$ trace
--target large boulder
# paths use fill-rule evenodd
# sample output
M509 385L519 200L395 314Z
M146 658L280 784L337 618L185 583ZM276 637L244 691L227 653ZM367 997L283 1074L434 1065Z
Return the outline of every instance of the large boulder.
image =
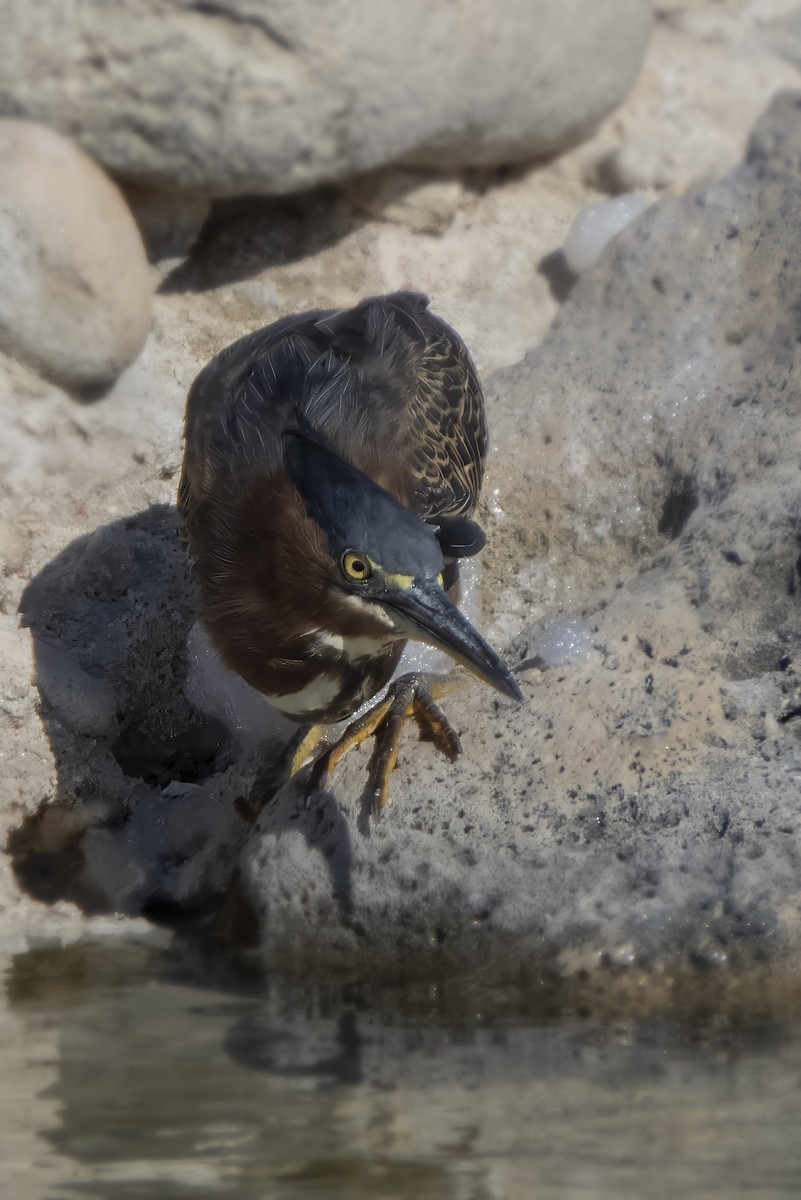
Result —
M639 68L650 28L649 0L501 0L461 0L441 6L414 0L402 4L363 0L340 0L322 5L274 0L230 0L204 5L173 0L121 5L92 0L77 13L58 4L21 5L1 0L5 66L0 87L0 113L41 120L79 139L93 157L124 179L221 195L294 192L391 162L442 167L510 163L553 153L581 138L624 98Z
M542 346L489 382L495 448L488 489L490 534L485 573L495 635L528 626L507 648L526 699L518 708L475 685L464 687L444 703L466 749L454 766L408 736L393 781L394 801L377 824L363 821L364 757L355 751L335 775L332 789L306 798L302 784L286 787L265 809L245 851L244 882L260 922L261 942L272 960L410 971L433 963L477 967L499 976L551 967L569 973L610 961L670 969L731 960L745 965L801 950L801 826L798 809L801 624L799 611L801 296L801 189L794 152L797 106L781 99L752 142L749 161L722 182L695 186L683 199L665 198L623 231L576 287Z

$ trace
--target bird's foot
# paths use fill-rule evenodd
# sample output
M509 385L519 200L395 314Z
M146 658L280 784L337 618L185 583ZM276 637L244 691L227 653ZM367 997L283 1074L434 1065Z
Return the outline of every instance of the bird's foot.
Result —
M421 740L431 742L452 762L462 752L459 737L433 698L444 693L446 686L442 677L408 673L391 683L384 698L351 723L337 742L317 759L313 766L310 783L313 788L324 786L341 760L349 751L372 735L376 741L370 761L365 798L373 815L378 817L389 802L389 781L397 761L399 740L405 724L410 718L416 722Z

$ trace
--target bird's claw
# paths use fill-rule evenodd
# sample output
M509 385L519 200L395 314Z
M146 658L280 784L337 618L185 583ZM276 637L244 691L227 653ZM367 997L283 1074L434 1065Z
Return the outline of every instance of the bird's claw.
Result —
M364 795L373 816L379 816L389 802L389 782L397 762L399 741L405 724L410 718L416 722L421 740L431 742L452 762L462 750L458 735L433 698L431 678L424 675L412 674L402 676L390 685L384 698L349 725L338 741L318 758L313 765L309 782L311 790L317 790L326 785L337 765L351 749L373 735L375 742L368 769L368 780Z

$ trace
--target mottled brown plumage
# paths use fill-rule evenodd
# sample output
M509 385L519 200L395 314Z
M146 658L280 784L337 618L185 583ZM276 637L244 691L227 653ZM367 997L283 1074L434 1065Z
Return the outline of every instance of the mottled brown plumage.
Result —
M295 405L333 448L425 518L472 513L479 497L487 447L487 431L482 394L474 364L460 336L428 309L428 299L416 293L398 293L385 298L371 299L348 311L314 311L288 317L239 339L213 359L196 378L188 396L186 418L186 458L179 488L179 505L190 532L194 507L214 494L217 473L229 469L232 430L256 423L253 406L263 406L271 432L291 423ZM283 391L288 380L299 381L293 365L317 372L316 386ZM268 467L274 467L278 457L276 445L262 447Z

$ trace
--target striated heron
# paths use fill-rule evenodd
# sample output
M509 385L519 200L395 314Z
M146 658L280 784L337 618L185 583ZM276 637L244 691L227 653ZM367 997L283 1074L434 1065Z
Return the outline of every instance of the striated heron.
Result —
M246 336L218 354L198 375L187 397L184 458L178 501L200 588L203 622L219 657L284 714L313 726L295 748L291 774L312 754L323 726L349 718L390 681L408 638L438 647L505 696L519 701L521 694L508 668L448 597L458 588L458 560L480 551L486 539L471 517L479 497L487 445L483 398L475 367L460 336L429 310L425 295L403 292L366 300L348 311L316 311L290 316ZM355 720L338 743L319 758L315 771L330 772L345 751L373 733L376 739L368 786L374 812L384 808L403 721L413 716L422 734L452 759L459 753L459 739L433 700L429 677L408 674L393 682L384 698Z

